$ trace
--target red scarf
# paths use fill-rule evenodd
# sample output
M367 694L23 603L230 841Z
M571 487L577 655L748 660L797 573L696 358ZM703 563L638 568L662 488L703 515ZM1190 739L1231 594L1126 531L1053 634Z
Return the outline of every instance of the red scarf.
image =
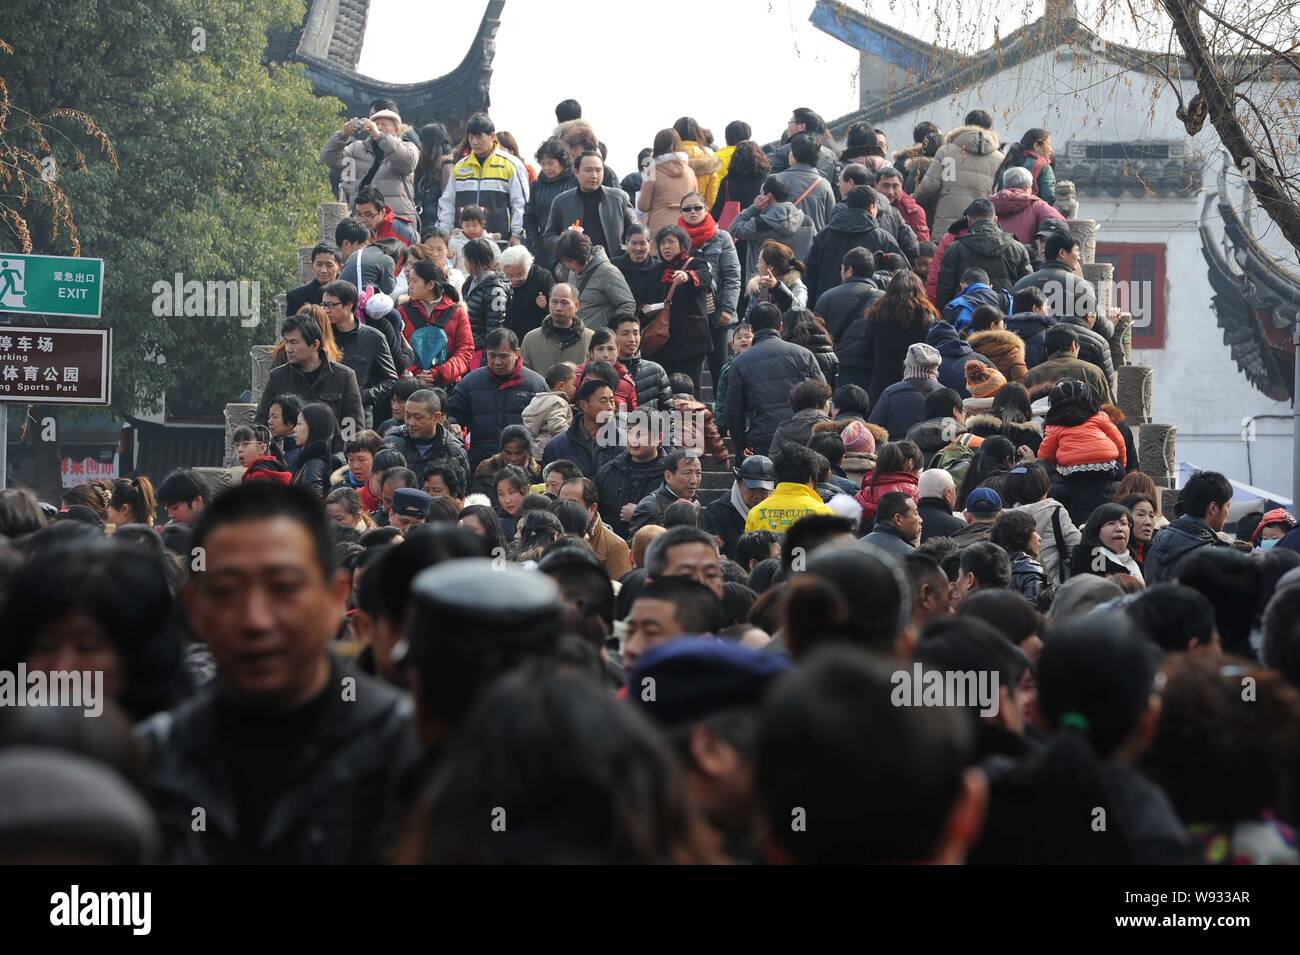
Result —
M505 379L500 379L489 368L489 374L500 383L498 390L506 390L523 384L522 370L523 366L522 357L516 359L516 364L510 375Z
M685 271L687 265L689 261L689 253L683 252L676 258L670 262L664 263L665 269L660 281L666 285L671 285L675 271ZM697 283L697 276L693 273L689 273L693 283Z
M684 229L691 238L691 249L697 249L709 241L717 234L718 226L711 214L706 213L705 218L696 226L689 225L684 218L679 216L677 225Z

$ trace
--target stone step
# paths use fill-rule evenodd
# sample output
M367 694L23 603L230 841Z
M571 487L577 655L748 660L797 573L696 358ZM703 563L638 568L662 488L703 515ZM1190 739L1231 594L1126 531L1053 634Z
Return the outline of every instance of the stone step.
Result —
M723 488L729 488L735 479L734 476L730 470L706 470L702 476L701 488L708 488L712 489Z

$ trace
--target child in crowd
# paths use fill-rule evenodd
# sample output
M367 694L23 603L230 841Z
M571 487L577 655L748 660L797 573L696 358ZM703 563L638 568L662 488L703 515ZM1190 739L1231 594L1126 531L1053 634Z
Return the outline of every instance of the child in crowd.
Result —
M293 475L282 459L271 453L271 435L269 429L261 425L238 427L232 437L232 444L238 464L244 468L242 481L263 480L273 480L287 485Z
M460 293L467 278L466 273L455 265L451 251L452 234L443 229L430 229L425 232L422 246L428 249L430 258L446 275L449 283ZM420 255L424 254L422 247L412 247L418 250L408 255L408 267Z
M522 420L532 438L532 456L540 461L546 445L553 437L566 431L572 422L572 404L576 391L576 372L574 366L568 363L560 363L549 369L544 376L549 391L535 395L522 412Z
M752 326L745 320L736 325L730 341L729 357L721 369L714 387L714 413L716 420L726 421L726 398L730 369L736 357L748 349L753 343L754 338Z
M1086 472L1112 474L1117 481L1123 476L1127 458L1125 442L1121 434L1109 416L1100 410L1098 399L1085 382L1066 379L1056 382L1050 394L1050 406L1045 418L1045 433L1037 457L1054 465L1058 473L1065 475Z
M498 238L485 232L486 218L484 210L479 205L467 205L461 211L461 226L451 233L449 247L451 264L459 269L463 264L461 252L468 241L483 237L491 239Z
M674 413L668 431L668 442L672 447L695 452L700 455L709 454L724 469L730 469L731 455L716 426L713 412L695 397L693 380L683 372L670 375L670 386L673 392L670 404Z

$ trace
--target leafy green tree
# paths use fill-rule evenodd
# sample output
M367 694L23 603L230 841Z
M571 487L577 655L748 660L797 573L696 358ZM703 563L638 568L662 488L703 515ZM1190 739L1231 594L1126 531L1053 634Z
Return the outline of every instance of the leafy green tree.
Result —
M303 0L109 0L62 6L56 17L41 0L7 0L5 22L14 55L0 60L10 98L33 116L46 117L61 135L50 147L72 151L72 161L60 160L55 181L67 199L76 232L60 221L55 206L32 203L23 209L36 253L73 254L105 258L104 321L114 328L114 404L121 414L149 411L166 395L170 407L214 414L248 386L250 345L274 340L273 297L296 284L297 247L315 239L316 204L329 198L327 177L316 153L338 121L340 102L315 96L300 66L263 63L268 32L295 28L306 14ZM185 282L240 282L257 291L259 315L158 315L162 282L169 292L178 272ZM117 162L78 161L76 156L101 151L100 131L116 150Z

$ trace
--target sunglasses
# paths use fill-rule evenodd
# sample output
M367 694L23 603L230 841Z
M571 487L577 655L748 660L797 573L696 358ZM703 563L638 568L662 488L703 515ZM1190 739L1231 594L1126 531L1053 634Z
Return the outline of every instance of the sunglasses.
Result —
M697 212L704 211L705 206L701 205L693 205L689 206L682 206L681 209L684 212Z

